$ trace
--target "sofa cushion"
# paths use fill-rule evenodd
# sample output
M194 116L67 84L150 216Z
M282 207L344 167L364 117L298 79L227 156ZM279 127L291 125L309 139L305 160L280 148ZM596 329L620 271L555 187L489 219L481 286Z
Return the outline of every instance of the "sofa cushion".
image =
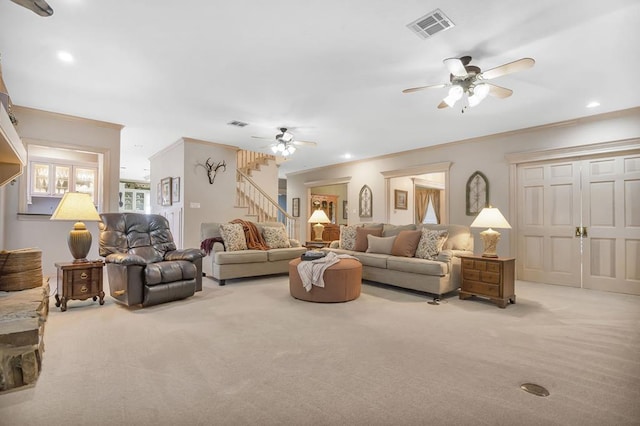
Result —
M271 249L267 251L268 259L270 261L289 260L297 258L307 251L307 249L303 247L292 247L290 248L281 248Z
M279 248L287 248L291 247L291 245L288 236L284 227L276 227L264 226L262 230L263 236L267 245L272 249Z
M383 236L386 237L398 235L398 233L404 230L416 230L417 228L415 224L401 225L384 224L383 227Z
M473 246L469 227L462 225L449 224L449 225L426 224L421 227L433 230L448 230L448 236L442 249L453 250L473 251L474 247Z
M220 265L225 264L238 264L260 262L268 262L268 251L262 250L241 250L239 251L231 252L227 251L215 253L215 263Z
M398 233L394 242L392 248L391 254L395 256L414 257L417 247L421 237L422 232L419 230L403 230Z
M354 250L355 246L356 233L357 225L350 225L346 226L341 224L340 229L340 248L347 250Z
M220 224L220 231L225 247L226 251L230 251L247 250L247 247L244 230L241 224Z
M387 269L419 274L437 276L445 276L449 271L448 263L423 259L403 257L391 256L387 259Z
M385 254L370 253L366 253L358 252L353 255L361 262L363 266L367 266L379 268L386 269L387 265L387 258L389 258L389 255Z
M372 234L367 235L368 243L367 253L391 254L392 249L396 236L386 237L377 237Z
M382 227L357 227L356 230L356 238L355 243L354 250L360 252L365 252L368 247L368 242L367 235L373 235L378 237L382 237Z
M448 236L448 230L431 230L427 228L422 228L421 233L421 237L415 253L415 257L419 258L435 260L442 249Z

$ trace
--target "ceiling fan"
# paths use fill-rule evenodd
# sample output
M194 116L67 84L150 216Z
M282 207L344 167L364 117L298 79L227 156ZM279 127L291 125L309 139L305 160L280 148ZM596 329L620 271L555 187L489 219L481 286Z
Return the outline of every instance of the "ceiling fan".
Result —
M275 137L275 142L268 146L274 154L286 157L292 154L296 151L296 146L306 145L311 146L316 146L317 142L295 140L293 134L284 127L279 128L280 132ZM253 138L264 139L271 139L271 138L256 136L252 136Z
M474 65L470 65L471 56L463 56L459 58L448 58L443 61L450 73L449 83L445 83L411 88L403 90L403 93L411 93L425 89L449 87L449 93L437 107L441 109L454 106L466 94L468 106L473 107L479 104L488 94L498 98L506 98L513 94L512 90L488 82L486 81L509 74L531 68L536 62L531 58L523 58L482 72L480 68Z
M47 17L53 15L53 10L45 0L10 0L13 2L31 10L35 13L41 16Z

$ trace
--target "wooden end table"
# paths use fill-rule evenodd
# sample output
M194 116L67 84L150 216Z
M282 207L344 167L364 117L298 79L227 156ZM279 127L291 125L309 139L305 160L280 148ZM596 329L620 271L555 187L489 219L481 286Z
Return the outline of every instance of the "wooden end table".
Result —
M85 300L91 297L95 301L99 298L99 305L104 305L103 276L103 268L104 264L102 260L91 261L78 263L66 262L55 263L57 270L57 289L55 297L56 301L56 307L60 307L63 312L67 310L67 301L72 299L79 300Z
M481 296L489 299L501 308L505 308L509 303L516 304L515 287L515 258L494 258L478 256L461 256L461 268L462 282L459 294L459 299L466 299L472 296Z

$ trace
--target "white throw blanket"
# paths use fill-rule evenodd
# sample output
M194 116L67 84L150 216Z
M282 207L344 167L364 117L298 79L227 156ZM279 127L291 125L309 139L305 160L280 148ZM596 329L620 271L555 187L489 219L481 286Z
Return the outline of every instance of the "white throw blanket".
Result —
M328 252L326 256L321 258L310 261L303 261L298 264L297 269L303 285L307 292L311 291L313 285L320 287L324 287L323 275L325 270L331 266L337 263L342 259L352 258L353 259L358 259L353 256L346 254L337 254L333 252Z

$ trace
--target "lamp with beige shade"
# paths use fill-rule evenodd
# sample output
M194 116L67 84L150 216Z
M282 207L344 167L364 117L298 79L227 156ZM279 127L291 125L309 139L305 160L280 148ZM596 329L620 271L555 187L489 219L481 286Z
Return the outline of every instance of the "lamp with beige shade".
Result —
M498 256L496 252L497 244L500 238L500 233L491 228L511 229L511 226L498 209L492 206L483 208L470 226L473 228L489 228L479 233L483 241L484 247L483 257L497 258Z
M74 258L74 263L87 262L87 256L90 250L92 239L91 233L87 229L83 221L101 221L100 217L89 194L76 192L67 192L63 197L58 206L49 220L68 221L72 221L76 222L68 237L68 244L70 251Z
M318 209L313 212L307 223L316 223L313 225L314 235L314 241L322 241L322 237L324 229L323 223L330 223L331 221L322 209Z

